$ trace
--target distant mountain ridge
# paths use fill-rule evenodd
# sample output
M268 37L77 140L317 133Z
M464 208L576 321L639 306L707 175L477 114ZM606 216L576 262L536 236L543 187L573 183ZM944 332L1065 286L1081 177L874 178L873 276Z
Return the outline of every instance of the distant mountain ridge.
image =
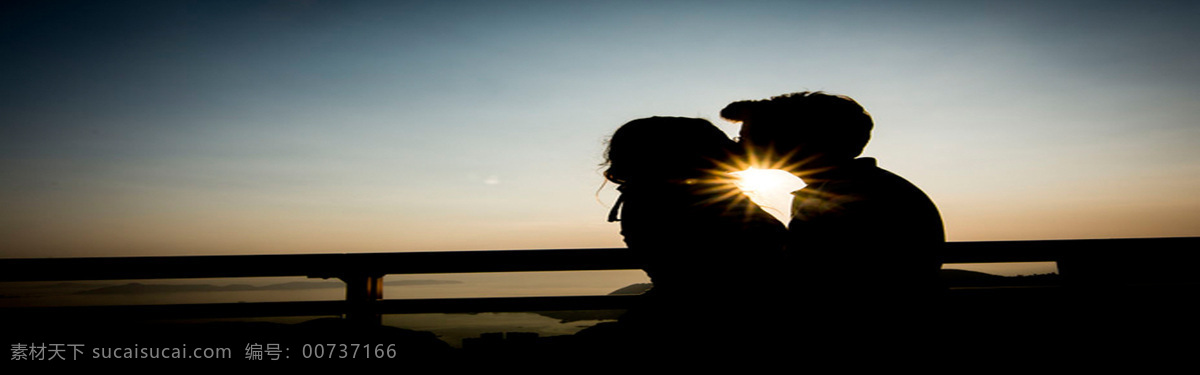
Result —
M1056 273L1031 275L1003 276L974 271L954 269L943 269L941 272L941 277L944 283L950 287L966 287L1007 285L1016 286L1039 285L1051 285L1061 283L1061 276Z
M639 283L626 286L609 293L609 295L636 295L644 293L652 288L653 284L649 283Z

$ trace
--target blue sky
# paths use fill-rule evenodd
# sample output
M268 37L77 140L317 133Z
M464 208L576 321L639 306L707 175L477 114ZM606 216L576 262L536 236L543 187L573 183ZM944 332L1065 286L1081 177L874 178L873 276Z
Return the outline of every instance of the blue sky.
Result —
M878 126L866 154L927 190L944 213L949 240L1200 236L1199 66L1200 5L1177 2L805 2L801 1L513 2L253 1L99 2L5 2L0 23L0 257L153 255L621 247L617 226L604 220L615 193L598 174L605 138L625 121L656 115L704 117L734 135L738 128L716 116L727 103L809 89L850 95L870 110Z

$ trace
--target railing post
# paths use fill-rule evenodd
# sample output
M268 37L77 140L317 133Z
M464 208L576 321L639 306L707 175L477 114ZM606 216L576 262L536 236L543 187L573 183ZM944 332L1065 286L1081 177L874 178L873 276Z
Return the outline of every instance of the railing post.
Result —
M349 321L366 325L381 325L381 315L373 309L374 302L383 298L383 275L373 274L352 274L339 277L346 285L346 299L349 305L346 317Z

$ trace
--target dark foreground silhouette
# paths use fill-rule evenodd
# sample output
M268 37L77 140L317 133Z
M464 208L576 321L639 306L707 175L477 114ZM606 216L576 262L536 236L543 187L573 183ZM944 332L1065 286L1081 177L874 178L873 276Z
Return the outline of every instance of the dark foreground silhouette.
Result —
M657 368L704 369L719 364L752 367L781 364L816 371L829 365L857 369L883 370L916 365L971 368L1015 366L1049 371L1105 368L1131 363L1151 369L1164 364L1178 365L1192 359L1200 329L1200 308L1192 302L1198 287L1194 284L1101 288L1037 287L1015 279L1016 288L959 289L936 302L935 326L922 328L920 335L893 336L888 331L846 330L845 336L831 338L804 330L815 323L803 320L804 302L779 311L764 311L749 307L733 316L708 308L728 300L721 295L712 295L708 304L664 318L684 323L649 332L633 330L619 322L602 323L573 335L544 337L526 333L491 334L456 350L433 334L390 327L359 326L343 319L323 318L297 324L254 322L173 323L82 317L72 321L6 320L2 337L8 347L18 344L86 344L87 354L99 347L225 346L232 349L233 359L208 361L88 359L75 364L175 368L197 364L265 365L271 367L305 368L311 365L383 365L403 369L469 365L564 366L575 369L609 366L635 371L648 365ZM303 358L297 351L305 344L394 344L394 357L356 360ZM245 359L247 344L273 344L293 348L289 358L273 363L268 353L259 361ZM996 286L994 282L975 276L981 286ZM12 362L11 351L0 360ZM733 282L745 290L754 286ZM885 317L892 309L875 312Z

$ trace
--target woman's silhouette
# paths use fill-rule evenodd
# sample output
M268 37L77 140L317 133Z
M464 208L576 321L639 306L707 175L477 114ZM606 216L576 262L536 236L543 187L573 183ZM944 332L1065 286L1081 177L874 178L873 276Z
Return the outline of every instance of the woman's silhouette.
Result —
M702 335L709 344L718 331L722 338L740 340L753 333L747 318L750 314L760 314L774 296L769 295L781 275L773 269L781 255L787 231L783 224L749 200L734 184L728 161L738 145L704 119L672 117L651 117L632 121L619 128L610 139L606 155L606 179L619 185L620 197L610 213L609 221L619 221L625 243L644 263L654 287L646 294L645 304L629 311L617 324L624 333L635 335L641 344L654 345L688 342L690 336Z

